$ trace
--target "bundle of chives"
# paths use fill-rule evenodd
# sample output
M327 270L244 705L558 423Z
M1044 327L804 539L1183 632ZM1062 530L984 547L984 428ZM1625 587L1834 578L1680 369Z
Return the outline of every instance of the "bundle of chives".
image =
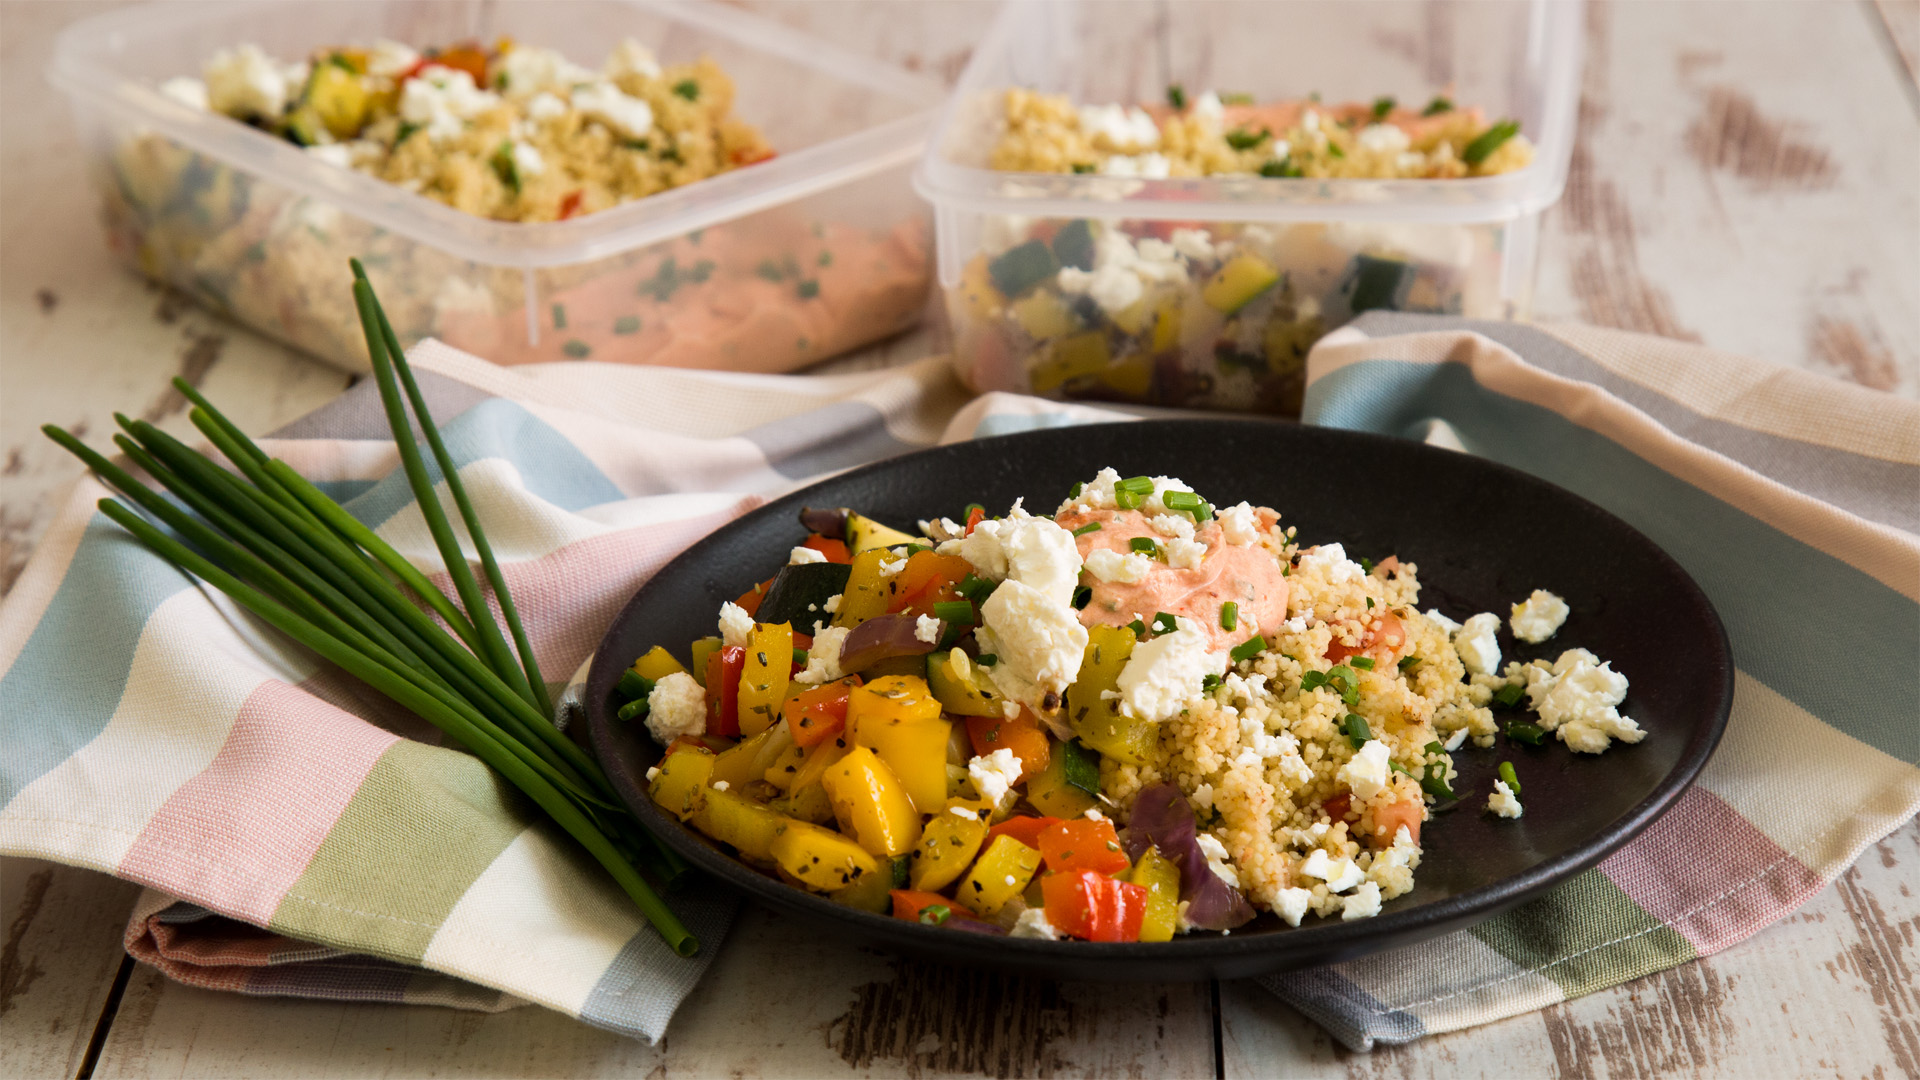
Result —
M353 288L369 355L405 473L461 602L457 605L379 536L285 463L272 458L190 385L176 378L175 384L193 404L190 420L241 474L234 474L146 422L115 416L125 431L114 440L128 458L180 501L170 501L57 426L42 430L162 526L115 498L100 500L100 510L158 554L229 595L236 603L439 728L518 787L602 864L677 954L692 955L699 945L639 871L670 887L687 870L684 861L640 826L621 805L599 764L551 724L548 691L490 544L395 336L357 260ZM466 528L513 644L509 647L459 544L415 440L409 406Z

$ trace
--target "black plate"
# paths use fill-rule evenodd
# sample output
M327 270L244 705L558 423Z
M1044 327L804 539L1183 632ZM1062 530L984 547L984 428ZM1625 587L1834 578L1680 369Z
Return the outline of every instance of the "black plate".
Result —
M587 685L591 739L617 788L636 814L699 868L782 910L833 922L878 945L940 960L1076 979L1160 980L1240 977L1343 960L1469 926L1516 905L1601 860L1646 827L1691 783L1715 747L1728 715L1733 679L1727 638L1707 598L1680 566L1640 533L1602 509L1547 482L1495 463L1397 438L1252 420L1149 421L1044 430L935 448L854 470L775 501L704 539L660 571L624 608L601 643ZM1590 648L1632 681L1624 710L1650 732L1637 746L1617 745L1601 757L1574 755L1556 742L1538 749L1510 743L1455 754L1462 800L1427 823L1416 889L1365 921L1309 920L1293 929L1269 915L1229 935L1194 933L1166 943L1109 944L982 937L914 924L840 906L747 868L646 798L644 774L661 752L640 727L612 717L612 689L626 663L658 643L682 655L689 640L714 633L718 606L774 572L803 533L795 518L801 505L850 506L897 526L959 511L972 501L1003 510L1018 496L1043 514L1104 465L1131 474L1177 475L1214 502L1248 501L1277 508L1305 544L1340 541L1353 557L1395 554L1419 566L1422 604L1460 618L1480 610L1500 613L1538 587L1566 597L1573 615L1544 646L1519 645L1501 628L1503 659L1550 658L1575 645ZM1483 810L1498 763L1513 759L1524 786L1524 818L1494 819Z

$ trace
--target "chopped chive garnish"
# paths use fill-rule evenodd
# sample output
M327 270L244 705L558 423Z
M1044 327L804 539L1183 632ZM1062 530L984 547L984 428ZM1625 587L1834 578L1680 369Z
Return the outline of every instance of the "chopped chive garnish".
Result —
M1377 122L1386 118L1394 108L1396 104L1395 98L1388 96L1377 98L1372 104L1372 119Z
M923 908L919 915L919 922L927 925L936 926L942 925L951 916L951 910L947 905L931 904Z
M1210 692L1217 688L1222 684L1222 680L1221 676L1214 674L1209 674L1203 677L1202 684L1203 692Z
M1138 509L1142 504L1145 497L1138 493L1124 489L1116 488L1114 497L1116 505L1119 509Z
M1422 117L1429 117L1452 111L1454 107L1450 99L1444 96L1435 96L1422 111Z
M1501 761L1498 767L1499 778L1505 782L1514 795L1519 795L1521 791L1521 786L1514 767L1511 761Z
M1101 530L1102 526L1100 522L1091 522L1074 530L1072 534L1076 537L1089 534Z
M805 648L795 647L792 651L792 663L803 667L809 663L809 651Z
M551 307L552 324L555 329L567 329L567 316L565 304L555 302Z
M1509 723L1504 731L1510 739L1530 745L1538 746L1544 741L1546 734L1545 730L1539 726L1529 722L1516 720Z
M689 101L698 100L700 90L698 82L692 79L684 79L674 84L672 88L673 93Z
M1144 495L1153 493L1154 485L1152 478L1143 475L1124 479L1115 483L1115 490Z
M1127 624L1127 628L1133 632L1137 640L1145 637L1147 630L1145 623L1141 620L1137 618Z
M1090 603L1092 592L1090 586L1077 586L1073 594L1072 605L1077 610L1083 610Z
M1364 718L1355 713L1350 713L1345 716L1344 729L1350 743L1355 749L1361 748L1371 737L1370 729Z
M1070 490L1069 495L1069 499L1077 499L1082 493L1084 489L1084 483L1080 482L1076 482Z
M1236 151L1242 151L1250 149L1259 145L1271 137L1271 132L1265 128L1255 131L1249 131L1243 128L1227 132L1224 137L1229 146Z
M1370 610L1376 606L1373 597L1366 597L1366 608Z
M996 583L969 573L962 580L955 588L960 595L975 604L984 603L996 588Z
M1177 83L1168 85L1166 92L1167 101L1174 109L1185 109L1187 105L1187 99L1183 86Z
M1493 701L1504 708L1514 708L1526 693L1524 685L1519 684L1510 684L1503 687L1493 695Z
M1374 658L1362 656L1356 656L1349 658L1348 662L1352 667L1363 670L1372 670L1375 666Z
M1511 120L1504 120L1494 125L1470 142L1461 154L1462 159L1468 166L1479 166L1501 146L1519 132L1519 124Z
M1129 540L1129 548L1131 552L1143 553L1157 557L1159 553L1159 544L1151 538L1143 537L1134 537Z
M1152 621L1152 629L1155 634L1170 634L1178 631L1178 623L1175 616L1166 612L1157 612Z
M967 600L934 602L930 611L934 617L950 624L960 624L971 625L975 620L973 604Z
M1344 150L1336 143L1329 142L1327 148L1330 156L1336 158L1343 158L1346 156Z
M1231 631L1237 628L1237 602L1229 601L1222 604L1220 612L1220 623L1223 629Z
M1259 170L1259 175L1268 178L1297 178L1303 176L1303 170L1298 166L1293 164L1290 156L1285 159L1270 160L1262 164Z
M998 660L997 654L989 653L983 653L974 658L974 663L982 667L986 667L990 668L996 665Z
M629 669L623 673L616 687L616 693L629 700L647 697L652 691L654 682Z
M1268 641L1262 636L1256 636L1229 651L1230 658L1236 663L1252 659L1268 648Z
M965 511L962 516L963 521L972 515L975 510L980 510L984 516L985 509L983 505L978 503L971 503L966 506Z
M647 715L650 710L649 699L642 697L631 701L621 707L616 714L620 721L630 721Z
M1399 659L1397 666L1400 671L1404 672L1421 662L1421 658L1416 655L1410 655Z
M1364 573L1370 574L1376 566L1374 561L1365 557L1361 557L1358 561Z
M1184 491L1168 491L1162 498L1163 504L1169 512L1186 513L1197 522L1208 520L1212 517L1211 507L1196 493Z

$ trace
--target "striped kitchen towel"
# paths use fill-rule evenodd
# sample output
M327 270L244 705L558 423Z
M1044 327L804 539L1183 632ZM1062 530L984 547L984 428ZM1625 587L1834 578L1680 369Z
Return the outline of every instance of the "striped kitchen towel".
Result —
M1785 914L1920 806L1920 673L1920 405L1678 344L1616 333L1370 315L1314 351L1307 420L1440 441L1535 471L1623 515L1674 554L1707 589L1727 622L1741 676L1723 750L1677 809L1603 865L1538 901L1471 931L1391 955L1267 981L1271 988L1355 1048L1485 1022L1655 971L1738 941ZM694 891L674 901L707 947L695 961L670 956L598 871L475 760L437 745L436 734L143 551L91 510L102 489L88 479L45 538L0 615L0 850L100 869L150 886L128 926L129 949L180 979L244 992L438 1003L480 1009L534 1001L611 1029L656 1039L724 935L732 901ZM429 341L412 354L528 619L543 670L577 670L622 601L672 555L761 501L831 471L941 441L1115 417L1111 411L997 393L969 401L941 363L848 377L766 377L575 364L500 369ZM425 566L437 562L368 385L266 443Z

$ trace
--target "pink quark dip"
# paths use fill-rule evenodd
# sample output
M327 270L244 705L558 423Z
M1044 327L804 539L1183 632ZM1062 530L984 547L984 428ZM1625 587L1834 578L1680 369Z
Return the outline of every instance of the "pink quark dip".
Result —
M1081 622L1088 626L1125 626L1137 617L1149 623L1159 611L1187 618L1210 637L1209 651L1224 651L1286 621L1289 587L1282 565L1271 551L1259 543L1236 545L1228 543L1218 522L1212 519L1199 525L1193 538L1207 546L1207 553L1197 569L1182 569L1157 561L1138 583L1105 582L1088 575L1093 597L1081 611ZM1163 544L1168 539L1152 529L1148 516L1137 510L1102 510L1066 512L1055 518L1059 525L1071 531L1095 522L1102 528L1076 537L1082 560L1096 548L1128 554L1130 540L1142 536ZM1236 628L1230 632L1221 626L1221 605L1230 601L1237 604ZM1257 510L1263 532L1279 518L1272 510Z

